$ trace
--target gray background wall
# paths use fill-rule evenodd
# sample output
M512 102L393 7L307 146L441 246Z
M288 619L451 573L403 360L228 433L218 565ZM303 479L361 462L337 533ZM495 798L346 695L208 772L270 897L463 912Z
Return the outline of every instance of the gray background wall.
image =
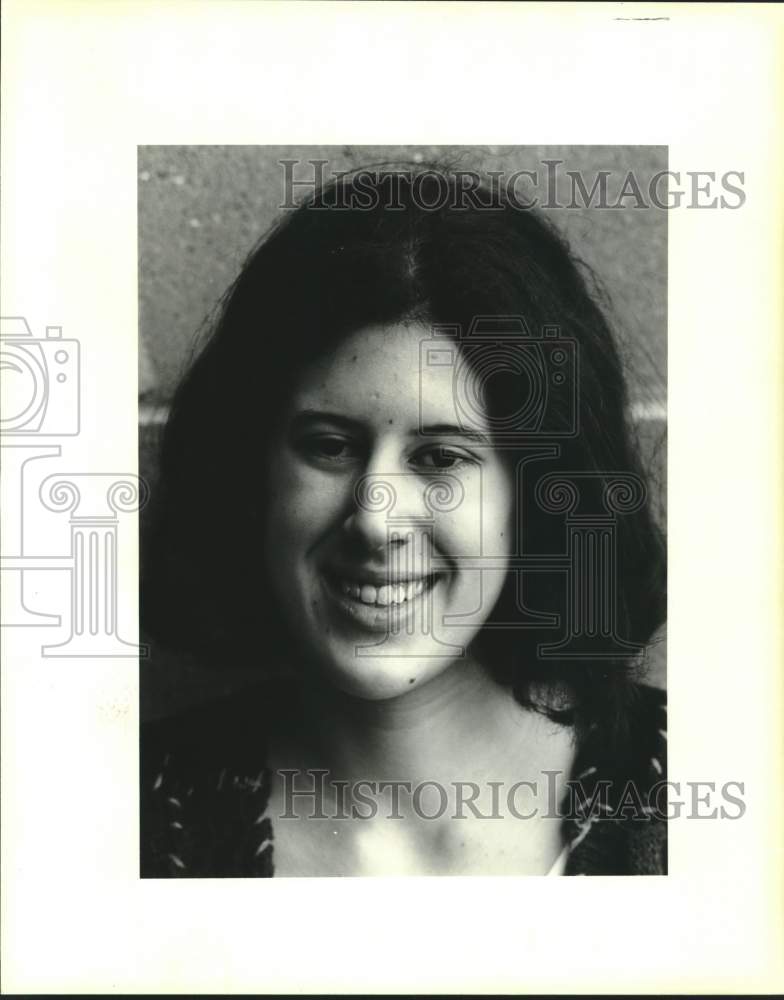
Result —
M344 170L389 159L444 158L466 169L515 171L526 169L545 174L544 160L559 159L559 200L568 205L571 195L566 170L580 170L589 189L599 170L611 171L608 188L617 195L626 172L633 170L645 192L650 177L667 167L666 147L390 147L371 146L311 147L164 147L139 148L139 250L140 319L143 343L142 393L148 399L168 399L181 374L200 328L252 247L278 216L284 197L282 159L329 159L329 170ZM616 330L626 350L634 399L646 402L665 400L667 218L661 208L635 208L627 198L622 209L562 208L547 211L579 254L599 275L611 297ZM294 176L311 177L312 169L303 164ZM545 197L543 182L536 191Z
M208 331L210 318L222 293L235 277L246 255L279 215L284 196L282 159L302 161L294 176L302 180L313 176L306 160L327 159L330 172L391 160L444 160L465 170L538 171L538 186L528 185L528 193L547 199L545 160L558 160L557 202L568 206L572 191L566 171L580 171L589 192L600 170L608 171L609 204L615 201L630 170L645 194L651 177L667 168L667 147L457 146L426 147L350 146L159 146L138 148L140 363L140 471L154 486L156 441L162 412L201 337ZM665 482L664 458L666 386L667 212L652 205L640 208L628 197L621 208L569 207L547 209L547 214L567 237L574 251L597 275L609 300L606 307L622 349L644 454L653 476L656 515L664 520ZM245 675L230 669L218 677L189 662L156 651L143 668L142 711L145 716L163 714L187 703L243 683ZM665 676L663 644L655 645L650 657L650 680L663 685Z

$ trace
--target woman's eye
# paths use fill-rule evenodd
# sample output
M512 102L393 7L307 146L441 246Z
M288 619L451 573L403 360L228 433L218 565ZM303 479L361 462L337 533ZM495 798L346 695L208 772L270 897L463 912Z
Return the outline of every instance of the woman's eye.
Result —
M425 469L449 471L471 462L471 456L447 447L435 447L419 453L415 457L415 463Z
M355 444L347 439L332 435L318 435L301 440L298 444L299 449L308 457L332 462L352 461L358 454L358 450Z

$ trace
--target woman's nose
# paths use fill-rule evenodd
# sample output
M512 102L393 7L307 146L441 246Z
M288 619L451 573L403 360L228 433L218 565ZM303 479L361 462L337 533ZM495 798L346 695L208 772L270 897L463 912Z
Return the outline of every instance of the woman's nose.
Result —
M370 549L376 550L386 546L394 547L403 545L410 529L412 519L420 520L424 511L422 484L414 473L397 470L393 472L370 471L361 476L355 483L352 512L345 524L348 532Z
M369 484L361 480L355 492L353 509L346 522L346 530L350 537L369 550L376 551L392 544L393 538L387 509L383 506L375 507L372 501L385 495L384 483Z

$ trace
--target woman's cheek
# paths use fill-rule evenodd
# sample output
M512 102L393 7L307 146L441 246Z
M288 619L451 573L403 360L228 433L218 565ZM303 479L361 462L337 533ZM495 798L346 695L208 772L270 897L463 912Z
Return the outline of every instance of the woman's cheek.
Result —
M486 484L478 468L472 475L463 477L458 502L452 509L436 515L436 532L441 547L446 555L457 558L464 557L475 558L496 550L492 546L488 551L488 529L492 532L497 520L494 511L496 499L492 491L492 484Z
M514 496L515 488L510 474L507 469L496 462L488 467L484 476L482 502L482 550L489 555L501 556L510 554L514 546Z
M271 527L272 531L296 542L304 543L331 525L344 501L346 487L342 477L323 472L294 459L281 461L273 480L274 485L272 494L271 509L273 513Z

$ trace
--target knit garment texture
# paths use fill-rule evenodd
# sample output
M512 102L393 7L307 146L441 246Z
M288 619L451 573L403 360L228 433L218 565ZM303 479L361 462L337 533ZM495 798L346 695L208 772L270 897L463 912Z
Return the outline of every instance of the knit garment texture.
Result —
M260 725L264 707L274 710L274 702L263 688L249 690L179 716L141 725L141 877L146 878L197 877L271 877L275 875L274 852L276 830L268 810L271 782ZM578 748L571 779L568 807L560 818L563 842L569 851L563 875L663 875L667 873L667 824L662 812L666 807L666 697L662 690L638 684L634 688L622 753L594 725Z

